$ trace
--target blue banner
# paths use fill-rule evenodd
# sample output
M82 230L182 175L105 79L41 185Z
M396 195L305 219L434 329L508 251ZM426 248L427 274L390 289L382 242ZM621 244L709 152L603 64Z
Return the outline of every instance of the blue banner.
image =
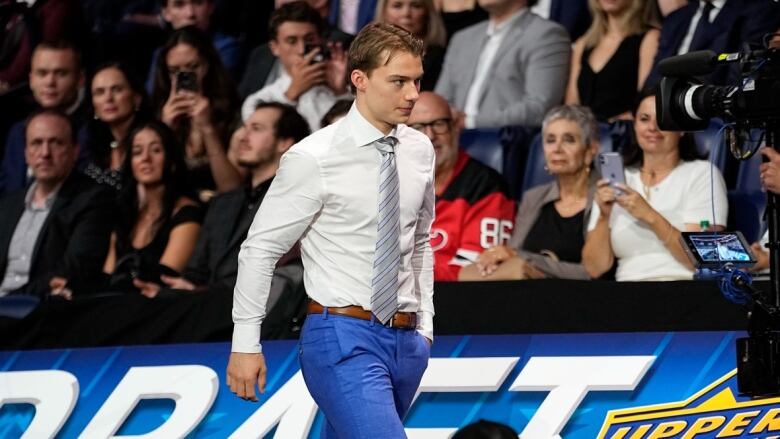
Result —
M735 371L735 339L743 334L731 332L689 332L681 333L645 333L477 336L436 337L429 366L405 424L409 438L446 438L462 426L483 418L509 424L525 438L598 438L623 439L740 437L765 438L780 435L780 398L751 401L737 395ZM269 369L267 390L258 403L245 402L233 396L224 384L228 343L7 352L0 353L0 437L104 437L147 434L151 437L227 438L236 437L318 438L322 419L299 374L297 343L293 341L264 342L264 350Z

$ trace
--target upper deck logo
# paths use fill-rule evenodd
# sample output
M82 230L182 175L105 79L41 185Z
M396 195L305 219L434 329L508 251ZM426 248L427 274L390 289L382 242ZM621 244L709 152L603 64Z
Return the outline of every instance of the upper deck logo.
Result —
M776 439L780 438L780 397L752 400L738 396L735 369L684 401L636 408L615 410L610 411L599 434L598 439L651 439L670 438L693 439L745 437L749 438Z

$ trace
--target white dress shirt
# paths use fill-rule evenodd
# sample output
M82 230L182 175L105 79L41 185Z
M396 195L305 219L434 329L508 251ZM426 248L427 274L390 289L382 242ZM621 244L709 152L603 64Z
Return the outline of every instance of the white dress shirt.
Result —
M289 89L292 78L282 67L279 77L272 83L247 97L244 102L241 110L242 120L246 121L255 110L259 102L280 102L294 107L304 118L308 123L312 132L320 128L322 118L338 99L342 97L335 95L331 88L324 86L314 86L301 95L296 102L287 98L285 92Z
M491 20L487 29L487 40L481 51L477 64L474 78L468 92L463 111L465 114L465 128L475 128L475 119L478 113L485 81L486 81L491 66L505 35L511 27L512 23L528 10L523 8L502 23L497 25Z
M355 35L359 32L357 21L360 3L360 0L341 0L339 4L339 10L338 27L343 31L350 34Z
M239 266L233 304L233 352L260 352L260 326L265 315L267 298L276 261L296 242L300 240L306 291L312 299L327 307L358 305L369 311L377 230L380 153L371 143L384 135L367 121L354 104L346 117L311 135L292 147L282 158L279 170L257 213L239 253ZM398 125L390 134L400 140L395 149L400 185L401 262L398 299L400 311L418 313L418 332L432 340L433 335L433 258L430 243L430 230L434 215L434 150L427 136L404 125Z
M705 1L699 0L699 7L692 18L686 34L682 41L677 53L678 55L688 53L694 34L702 15ZM722 9L726 1L727 0L713 0L709 2L712 4L713 8L710 12L709 17L709 22L712 23L716 18L718 14Z
M552 0L538 0L535 5L531 7L531 11L537 15L541 17L546 19L550 19Z

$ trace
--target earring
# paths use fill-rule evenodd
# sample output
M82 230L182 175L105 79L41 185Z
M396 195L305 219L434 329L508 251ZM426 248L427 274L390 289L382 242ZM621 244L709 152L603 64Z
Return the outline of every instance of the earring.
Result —
M549 171L549 167L545 164L543 168L545 172L549 173L547 174L551 173Z
M93 120L99 120L99 118L97 114L94 114L93 118L95 119Z

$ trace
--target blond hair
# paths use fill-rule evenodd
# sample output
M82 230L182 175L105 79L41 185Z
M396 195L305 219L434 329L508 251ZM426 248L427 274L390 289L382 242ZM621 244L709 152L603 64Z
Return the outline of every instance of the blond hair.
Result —
M423 32L423 35L418 36L422 39L426 47L432 45L446 47L447 38L446 29L443 20L434 5L433 0L420 0L425 8L426 14ZM380 22L385 22L385 11L389 0L378 0L375 12L375 21Z
M424 51L424 42L404 29L395 25L378 22L374 22L364 27L358 34L350 46L347 61L347 74L349 75L355 70L360 70L369 75L371 71L382 65L387 64L396 52L404 52L422 58Z
M650 27L645 18L647 0L631 0L629 6L620 17L619 24L627 36L642 34L647 31ZM591 15L593 17L591 26L587 30L583 37L586 48L590 48L595 47L607 32L608 22L607 14L601 7L598 0L588 0L588 4Z

